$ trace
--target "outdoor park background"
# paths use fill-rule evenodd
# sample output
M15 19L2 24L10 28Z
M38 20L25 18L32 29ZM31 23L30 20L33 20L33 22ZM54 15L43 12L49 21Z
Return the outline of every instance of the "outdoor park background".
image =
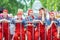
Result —
M16 14L18 9L20 8L24 10L25 13L29 8L32 8L33 4L34 6L35 0L0 0L0 7L2 7L8 9L9 13L12 13L14 16ZM60 9L60 0L39 0L41 4L44 8L48 9L48 11L54 10L55 11L59 11Z

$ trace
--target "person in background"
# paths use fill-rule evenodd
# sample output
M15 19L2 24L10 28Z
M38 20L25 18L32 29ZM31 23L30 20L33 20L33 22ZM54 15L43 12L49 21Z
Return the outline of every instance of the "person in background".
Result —
M28 10L28 14L26 18L24 19L27 21L28 21L32 22L34 18L33 11L34 10L30 9Z
M23 17L23 10L22 9L18 9L17 16L16 15L13 21L14 21L14 24L15 24L15 34L13 35L13 38L12 38L13 40L21 40L22 39L22 40L25 40L24 17ZM19 21L18 23L17 21ZM20 38L20 37L22 37ZM17 20L17 21L16 21ZM21 25L21 26L20 26ZM22 36L21 35L22 35Z
M58 35L60 39L60 15L59 13L56 14L56 18L58 21L58 33L59 35Z
M45 23L48 27L51 23L51 21L56 21L54 22L58 24L58 22L56 18L55 19L55 14L53 12L49 12L49 19L47 19L46 18Z
M45 25L44 25L44 22L46 17L45 17L45 9L44 8L39 9L39 12L37 17L35 17L35 20L38 20L37 22L35 21L36 22L36 28L35 28L35 40L41 39L41 40L45 40ZM39 22L41 21L42 23ZM41 20L39 21L39 20ZM40 29L38 30L38 29ZM42 24L43 23L43 24ZM39 32L40 31L40 32ZM40 33L40 34L39 33Z
M34 20L33 10L31 9L29 9L28 12L28 14L26 18L25 19L26 31L27 39L29 40L33 39L34 40L33 36L35 35L32 36L32 35L34 31L34 25L32 21ZM33 25L32 26L32 24L33 24Z
M45 10L46 9L43 8L39 9L38 17L37 15L35 18L35 20L39 20L44 21L46 16L45 11Z
M52 30L52 32L55 32L53 34L55 34L56 33L56 35L58 35L58 33L57 33L58 31L57 31L57 28L58 28L58 22L57 19L55 18L55 14L52 12L49 13L49 19L47 19L45 20L45 24L47 27L46 27L47 32L49 32L50 30ZM51 32L47 34L48 35L48 37L47 37L49 39L50 38L51 39L51 37L49 35ZM51 23L53 22L56 23L53 25ZM53 36L55 37L56 36L51 34ZM52 27L53 29L51 29ZM53 30L55 30L53 31ZM56 24L56 25L55 24Z
M11 20L10 24L10 28L9 26L10 30L10 35L12 36L10 36L12 40L12 38L15 32L15 25L13 23L13 18L14 18L12 14L11 13L7 15L11 18L10 22Z
M11 20L8 14L8 10L6 9L4 9L2 15L2 19L4 19Z
M3 20L4 18L5 20L4 19L5 22L3 22L3 35L5 39L5 40L9 40L8 39L10 40L10 28L9 29L10 23L8 22L11 22L11 19L8 15L8 10L6 9L4 9L2 15L1 17L0 15L0 20L4 21ZM6 22L6 26L4 23ZM7 19L9 21L6 21ZM9 38L8 36L9 34ZM8 25L9 25L9 26L8 27Z
M55 15L53 11L49 12L49 19L45 19L45 26L47 26L47 30L46 28L47 31L50 27L49 27L52 21L54 21L57 25L58 23L58 22L56 18L55 19Z

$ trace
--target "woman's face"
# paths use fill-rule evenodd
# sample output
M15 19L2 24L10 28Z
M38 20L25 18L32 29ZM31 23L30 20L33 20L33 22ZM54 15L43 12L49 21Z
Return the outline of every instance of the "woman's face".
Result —
M41 14L46 12L44 10L40 10L39 13L41 13Z
M41 17L42 17L42 13L37 14Z
M51 19L54 19L55 17L54 13L53 15L52 13L50 16Z
M5 16L9 14L7 12L3 12L3 13Z
M40 10L39 12L39 16L42 17L42 15L46 12L44 10Z
M8 15L8 13L7 12L3 12L3 16L5 19Z
M30 10L29 15L33 15L33 11L31 11Z
M21 10L20 12L18 12L17 16L20 17L24 14L23 13Z

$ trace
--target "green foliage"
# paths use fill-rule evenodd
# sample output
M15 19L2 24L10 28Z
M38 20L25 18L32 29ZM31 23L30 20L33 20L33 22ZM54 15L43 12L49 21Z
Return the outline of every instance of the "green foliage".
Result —
M16 0L0 0L0 7L2 7L6 9L8 9L9 13L11 13L9 12L13 13L13 15L15 15L18 8L18 4Z
M24 7L25 6L15 0L0 0L0 7L2 7L6 9L8 9L9 13L12 13L14 16L17 12L18 8L19 8L23 9Z
M30 5L29 3L30 6L28 8L27 2L26 4L26 0L24 0L24 1L26 5L23 5L20 0L20 2L17 2L17 0L0 0L0 7L2 7L8 9L9 13L12 13L14 16L17 12L18 8L20 8L24 10L25 13L28 9L29 8L32 8L32 6L34 2L34 0L31 0ZM49 10L56 10L54 11L59 10L60 10L60 1L58 0L40 0L43 6Z
M2 8L8 9L9 13L12 13L14 16L17 12L18 8L20 8L24 10L26 12L28 9L27 4L25 5L22 4L21 1L22 0L19 0L20 2L17 2L17 0L0 0L0 7L4 7ZM30 7L31 9L32 5L31 3L33 3L33 0L31 0ZM26 0L23 1L26 3Z
M60 10L60 4L59 6L60 2L59 0L40 0L45 8L46 8L51 11L52 10L56 11L59 10Z

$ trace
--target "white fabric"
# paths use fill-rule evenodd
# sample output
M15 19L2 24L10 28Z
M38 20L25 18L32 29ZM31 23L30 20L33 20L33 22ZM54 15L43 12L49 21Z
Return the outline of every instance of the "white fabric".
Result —
M15 25L14 24L10 24L10 34L12 34L12 36L15 32Z

